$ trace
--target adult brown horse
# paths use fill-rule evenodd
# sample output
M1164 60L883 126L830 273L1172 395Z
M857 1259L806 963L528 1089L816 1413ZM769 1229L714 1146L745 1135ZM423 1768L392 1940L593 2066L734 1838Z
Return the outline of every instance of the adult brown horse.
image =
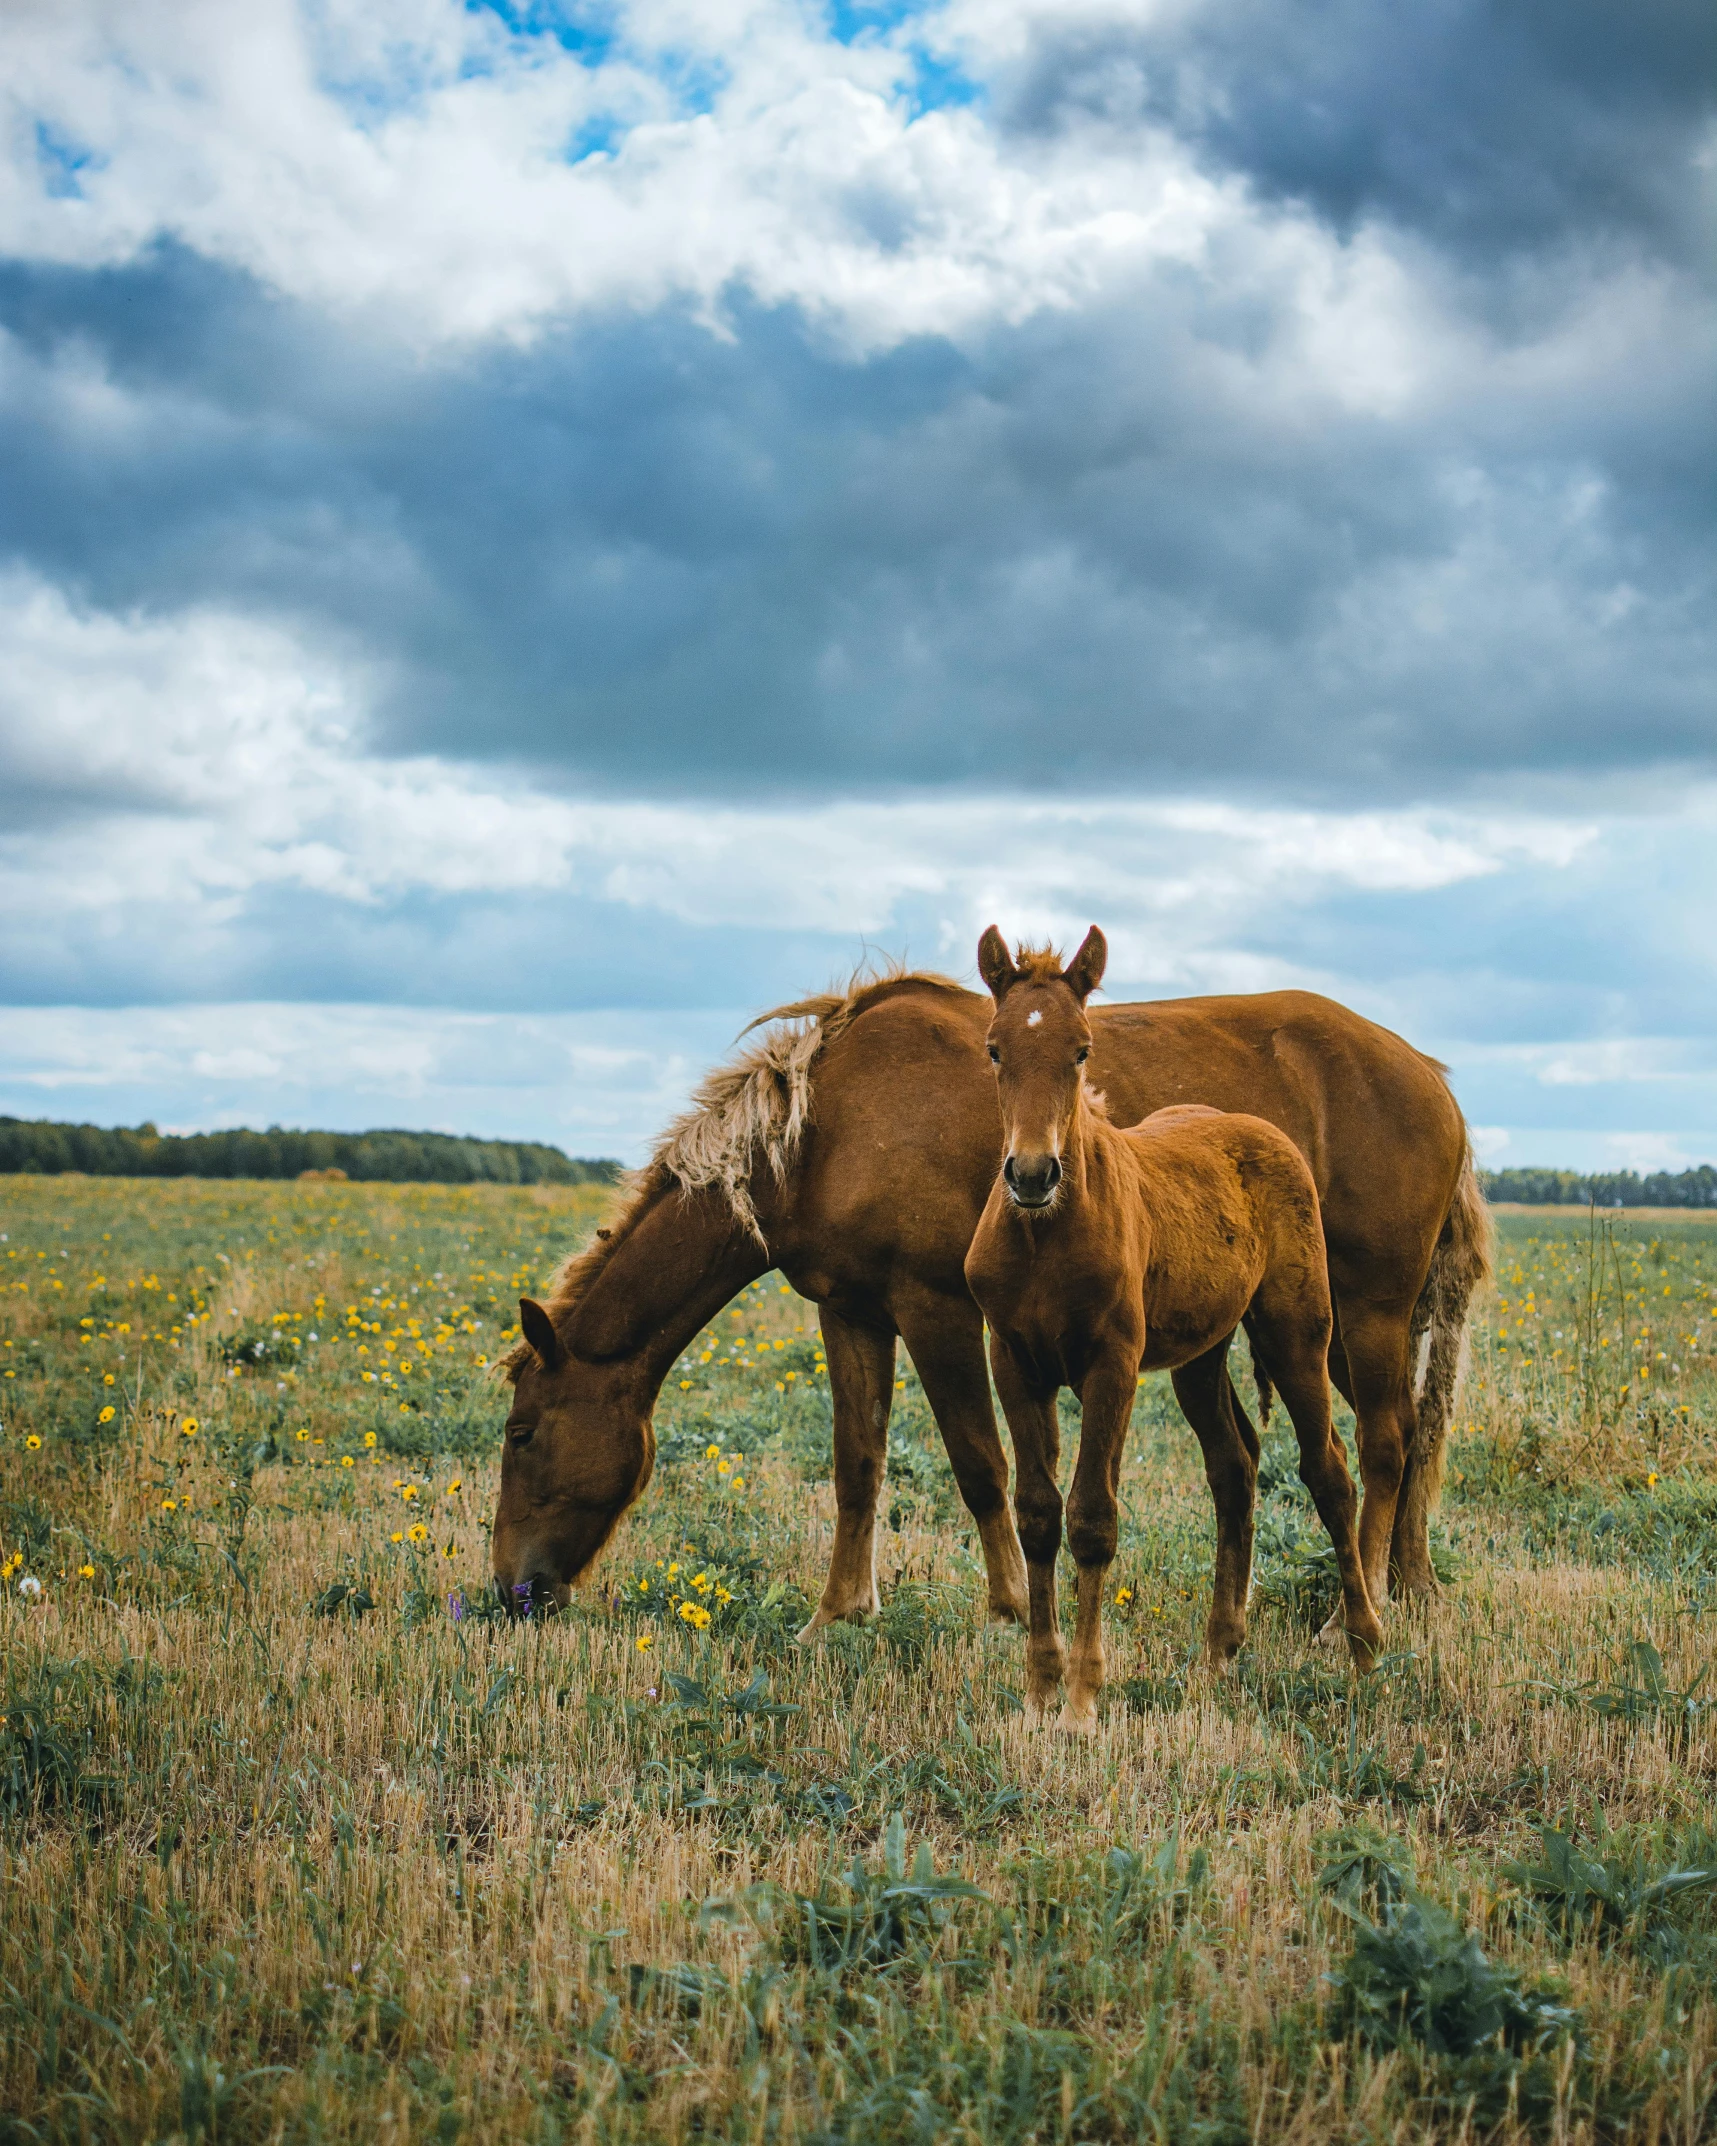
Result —
M814 1627L877 1610L874 1538L899 1337L910 1352L984 1548L992 1613L1025 1620L1025 1579L986 1371L982 1320L964 1281L964 1259L1002 1155L986 1040L991 1000L943 977L906 972L774 1010L767 1033L709 1076L665 1135L610 1226L561 1270L545 1306L523 1303L492 1545L495 1580L505 1599L563 1603L652 1473L654 1397L683 1348L746 1284L774 1265L819 1309L833 1400L837 1536ZM1468 1299L1488 1269L1489 1220L1468 1156L1464 1123L1438 1066L1391 1033L1320 996L1282 992L1093 1008L1093 1075L1123 1124L1180 1101L1254 1113L1281 1127L1307 1157L1321 1202L1336 1320L1330 1374L1356 1410L1369 1539L1388 1541L1404 1587L1434 1591L1426 1534L1458 1375ZM1428 1335L1416 1410L1412 1372Z
M1080 1393L1082 1415L1066 1532L1078 1571L1076 1640L1059 1728L1090 1733L1105 1672L1101 1600L1117 1546L1119 1474L1141 1371L1164 1368L1201 1445L1217 1517L1217 1556L1206 1647L1213 1666L1224 1667L1245 1639L1260 1438L1234 1395L1226 1365L1235 1331L1245 1323L1261 1387L1280 1392L1300 1441L1300 1471L1336 1548L1348 1643L1368 1670L1381 1636L1361 1560L1352 1483L1331 1421L1327 1365L1333 1319L1317 1193L1308 1165L1290 1138L1263 1119L1192 1104L1170 1105L1124 1131L1112 1124L1085 1074L1094 1041L1084 1005L1103 974L1107 946L1094 927L1067 970L1048 948L1011 957L993 925L980 944L980 969L996 1003L987 1041L1000 1103L1003 1159L964 1265L968 1284L991 1329L991 1362L1016 1452L1016 1508L1030 1585L1026 1712L1041 1720L1070 1666L1060 1633L1054 1573L1062 1536L1057 1396L1064 1385Z

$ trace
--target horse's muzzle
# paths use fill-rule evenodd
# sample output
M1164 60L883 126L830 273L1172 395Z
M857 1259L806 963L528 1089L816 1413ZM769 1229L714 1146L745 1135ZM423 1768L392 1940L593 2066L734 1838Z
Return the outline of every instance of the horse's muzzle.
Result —
M1010 1155L1003 1164L1003 1178L1007 1190L1015 1206L1031 1211L1044 1209L1052 1202L1062 1178L1062 1166L1058 1158L1052 1155L1024 1159Z

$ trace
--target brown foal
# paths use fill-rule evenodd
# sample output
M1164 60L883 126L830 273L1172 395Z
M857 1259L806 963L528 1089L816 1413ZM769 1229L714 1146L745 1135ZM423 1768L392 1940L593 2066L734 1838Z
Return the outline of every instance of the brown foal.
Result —
M1069 1677L1059 1728L1091 1732L1104 1676L1102 1593L1116 1551L1118 1477L1140 1372L1170 1369L1177 1398L1200 1441L1218 1519L1215 1584L1206 1642L1212 1666L1224 1666L1245 1640L1259 1439L1226 1374L1230 1341L1244 1322L1262 1375L1281 1393L1300 1443L1300 1471L1337 1550L1349 1648L1367 1670L1382 1637L1358 1548L1355 1493L1332 1425L1327 1370L1332 1314L1318 1195L1308 1165L1291 1139L1261 1118L1189 1104L1162 1109L1125 1131L1110 1125L1084 1077L1092 1040L1084 1003L1101 979L1107 946L1094 927L1065 972L1056 953L1021 949L1016 961L993 925L980 941L979 966L996 1004L987 1039L1000 1097L1004 1158L964 1265L967 1282L991 1329L991 1364L1016 1451L1015 1503L1029 1584L1028 1709L1039 1720ZM1064 1384L1080 1394L1083 1416L1066 1530L1078 1571L1076 1632L1070 1664L1059 1630L1054 1576L1062 1529L1056 1394Z

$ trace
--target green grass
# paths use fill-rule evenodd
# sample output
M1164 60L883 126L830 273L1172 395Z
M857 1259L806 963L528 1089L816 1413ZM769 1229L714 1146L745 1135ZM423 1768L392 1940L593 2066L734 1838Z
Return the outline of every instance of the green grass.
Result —
M9 1180L0 1195L0 2141L1107 2140L1705 2139L1717 2134L1717 1757L1710 1615L1717 1550L1712 1224L1629 1217L1606 1242L1579 1217L1506 1216L1500 1291L1480 1324L1437 1543L1448 1591L1431 1612L1388 1612L1389 1658L1364 1682L1313 1643L1333 1579L1280 1425L1266 1450L1251 1642L1219 1685L1197 1668L1213 1535L1197 1449L1160 1380L1142 1392L1127 1469L1104 1728L1088 1745L1025 1727L1019 1640L982 1624L982 1564L910 1366L902 1365L884 1501L882 1617L796 1646L832 1537L827 1389L811 1311L768 1276L712 1324L663 1393L657 1480L569 1614L540 1627L495 1621L484 1597L501 1402L492 1373L517 1305L590 1230L603 1195L586 1189Z

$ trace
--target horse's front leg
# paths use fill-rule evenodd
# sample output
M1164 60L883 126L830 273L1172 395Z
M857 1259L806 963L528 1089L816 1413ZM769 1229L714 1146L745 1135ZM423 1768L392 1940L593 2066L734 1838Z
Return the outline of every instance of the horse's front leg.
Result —
M1027 1577L1028 1619L1026 1712L1028 1720L1040 1724L1057 1701L1066 1666L1066 1651L1060 1633L1054 1574L1061 1540L1062 1502L1057 1482L1060 1440L1054 1387L1042 1388L1020 1364L1000 1335L991 1334L990 1362L1015 1450L1015 1508Z
M986 1371L982 1316L964 1291L959 1301L927 1290L897 1288L890 1301L894 1316L942 1436L963 1499L976 1525L986 1565L990 1617L1024 1626L1028 1621L1027 1584L1021 1549L1008 1502L1008 1462L997 1431Z
M1106 1661L1102 1635L1102 1598L1117 1549L1119 1476L1136 1388L1141 1349L1128 1336L1105 1353L1087 1374L1082 1389L1082 1423L1079 1450L1067 1513L1067 1538L1077 1566L1077 1618L1066 1701L1057 1724L1061 1730L1085 1734L1096 1732L1097 1700L1105 1681Z
M833 1415L836 1533L829 1569L819 1606L797 1637L806 1642L820 1629L840 1620L862 1621L880 1608L875 1568L875 1529L877 1508L885 1473L888 1423L893 1398L896 1336L892 1330L858 1325L822 1306L818 1315L827 1357Z

